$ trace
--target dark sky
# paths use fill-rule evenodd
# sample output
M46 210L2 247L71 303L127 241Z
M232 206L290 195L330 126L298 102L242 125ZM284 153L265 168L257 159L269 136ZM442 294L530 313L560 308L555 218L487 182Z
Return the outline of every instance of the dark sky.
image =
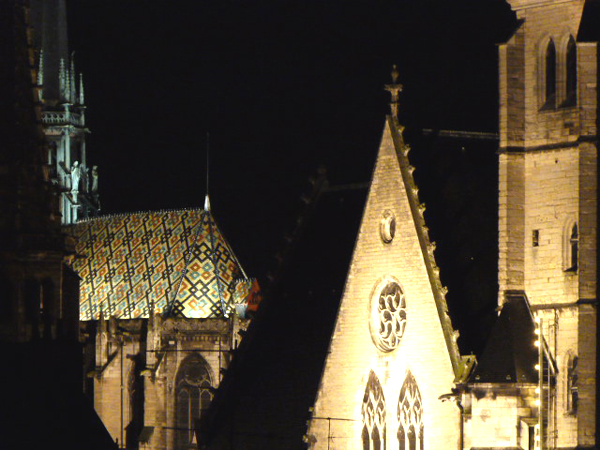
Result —
M513 17L503 0L320 0L226 0L212 1L70 0L69 5L70 46L76 51L76 68L84 73L89 130L88 158L100 167L100 185L103 213L202 206L206 181L206 133L210 131L210 190L214 216L249 274L263 276L286 230L290 230L301 207L299 196L308 189L308 178L321 163L326 166L332 184L369 180L387 108L387 94L383 89L393 63L397 63L404 92L401 97L401 119L408 127L495 131L497 110L496 43L503 41Z

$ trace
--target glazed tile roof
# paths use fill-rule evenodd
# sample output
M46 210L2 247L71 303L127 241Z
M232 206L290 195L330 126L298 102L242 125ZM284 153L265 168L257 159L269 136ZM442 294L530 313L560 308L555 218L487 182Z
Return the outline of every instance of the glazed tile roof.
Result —
M202 209L149 212L101 217L77 223L68 228L68 233L74 238L77 256L71 265L80 277L80 320L93 320L98 318L101 310L105 316L127 319L148 317L151 308L156 313L194 318L207 318L222 317L233 311L236 304L256 303L250 297L255 296L257 290L253 280L247 278L229 245L220 232L210 212Z

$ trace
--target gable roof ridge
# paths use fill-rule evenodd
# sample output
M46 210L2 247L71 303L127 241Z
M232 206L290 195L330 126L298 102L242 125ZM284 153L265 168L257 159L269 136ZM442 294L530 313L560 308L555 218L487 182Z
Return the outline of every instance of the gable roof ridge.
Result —
M460 380L464 377L466 366L462 359L457 345L458 331L454 330L449 314L445 296L447 288L442 285L439 275L439 268L436 263L434 255L435 245L430 239L424 217L425 205L419 202L418 188L413 177L414 167L410 165L408 157L410 146L404 142L402 134L404 128L395 117L388 115L387 120L399 165L409 204L424 261L439 317L447 347L456 379Z
M140 215L157 214L161 214L175 212L201 212L205 210L200 207L187 207L189 208L165 209L127 212L123 213L116 213L108 214L82 219L72 224L65 225L66 228L80 224L93 222L98 221L98 222L115 218L121 218Z

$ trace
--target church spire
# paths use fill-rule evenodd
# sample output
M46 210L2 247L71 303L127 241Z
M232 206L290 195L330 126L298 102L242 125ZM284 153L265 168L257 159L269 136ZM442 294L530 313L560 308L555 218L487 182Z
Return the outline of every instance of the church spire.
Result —
M30 0L35 48L39 58L38 85L41 85L43 102L42 121L48 144L48 160L53 166L51 182L59 187L60 195L59 203L63 224L72 224L82 218L86 218L96 215L100 208L97 186L97 176L93 175L90 183L86 141L87 130L85 122L84 94L82 77L78 77L75 69L74 52L69 52L67 30L66 0ZM97 175L97 169L92 173Z

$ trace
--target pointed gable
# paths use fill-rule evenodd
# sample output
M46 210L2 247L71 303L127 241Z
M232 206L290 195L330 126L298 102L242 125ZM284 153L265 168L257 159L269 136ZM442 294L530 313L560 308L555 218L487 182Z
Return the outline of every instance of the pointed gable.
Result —
M342 437L358 442L385 437L388 448L397 447L401 429L419 426L421 435L413 438L426 443L428 448L444 448L450 440L457 439L458 409L448 402L442 403L438 398L450 392L455 382L464 376L465 364L459 354L455 333L449 319L442 285L423 217L424 206L418 200L418 190L414 182L407 155L409 150L402 137L402 128L392 115L386 123L338 316L307 436L314 448L326 448L328 440ZM370 409L364 403L364 392L374 375L382 386L382 404L386 404L387 419L381 430L373 426L375 418L364 414ZM417 404L401 389L409 380L414 392L419 392L418 413L406 411L403 405ZM418 418L419 423L406 423L405 417Z

